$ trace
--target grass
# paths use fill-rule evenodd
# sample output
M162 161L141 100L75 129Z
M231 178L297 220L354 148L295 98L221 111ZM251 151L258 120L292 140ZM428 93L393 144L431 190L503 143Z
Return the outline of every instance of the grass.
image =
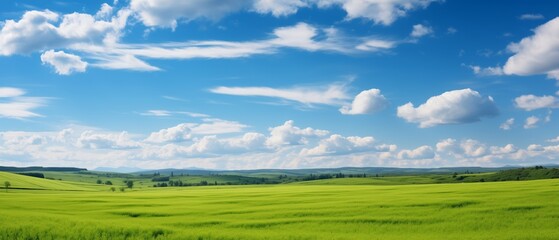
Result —
M314 185L292 184L249 186L216 186L181 188L147 188L123 192L111 192L79 183L54 181L10 174L0 173L0 182L11 181L13 186L42 186L50 191L15 189L0 192L0 239L557 239L559 231L559 179L549 180L449 184L391 185L360 185L376 179L332 179L345 181L341 184L315 181ZM79 191L62 191L70 188L56 186L63 184L87 189ZM26 183L38 180L42 183Z

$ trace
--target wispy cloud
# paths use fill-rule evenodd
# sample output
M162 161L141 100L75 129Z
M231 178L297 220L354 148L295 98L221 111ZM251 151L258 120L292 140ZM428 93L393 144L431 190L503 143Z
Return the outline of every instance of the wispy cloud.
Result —
M26 92L23 90L18 88L4 87L0 87L0 118L4 118L23 119L35 117L40 117L42 116L34 111L35 109L46 105L47 98L41 97L29 97L25 96Z
M281 99L299 103L310 106L317 104L328 105L341 105L351 99L347 91L347 83L333 83L333 84L317 86L300 86L285 88L257 87L228 87L222 86L210 89L210 92L221 94L239 96L266 97Z
M537 20L544 19L544 16L541 14L522 14L519 18L519 19L524 20Z
M184 115L197 118L208 118L211 116L210 115L199 113L183 111L178 111L160 110L150 110L140 113L140 115L147 116L162 117L166 117L178 115Z

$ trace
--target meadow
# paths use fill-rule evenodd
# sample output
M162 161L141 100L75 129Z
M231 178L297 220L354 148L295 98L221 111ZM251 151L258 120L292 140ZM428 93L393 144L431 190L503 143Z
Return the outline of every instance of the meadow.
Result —
M0 191L0 239L559 239L559 179L526 181L432 184L376 185L369 178L331 179L292 184L233 186L176 187L128 189L124 192L110 192L106 186L89 183L42 179L0 172L0 182L11 181L11 189Z

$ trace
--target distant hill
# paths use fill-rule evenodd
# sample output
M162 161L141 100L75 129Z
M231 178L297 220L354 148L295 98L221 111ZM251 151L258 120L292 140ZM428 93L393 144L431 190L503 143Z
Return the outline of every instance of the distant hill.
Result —
M514 166L507 166L505 167L490 168L476 167L455 167L433 168L404 168L382 167L353 167L331 168L301 169L266 169L244 170L214 170L193 168L187 169L167 169L147 170L138 172L134 172L134 174L150 175L156 173L166 175L174 174L197 175L234 175L254 177L276 177L280 176L299 177L307 176L311 174L315 175L326 174L333 174L342 173L348 175L355 174L371 176L379 175L386 176L418 175L429 174L444 174L457 172L458 173L477 173L496 172L504 170L519 168Z
M43 171L64 172L73 172L86 171L88 170L84 168L64 167L43 167L39 166L23 167L18 167L0 166L0 171L9 172L24 172L39 171Z
M548 168L541 166L535 166L537 167L524 168L512 169L508 170L500 171L494 174L488 176L486 180L493 181L499 181L522 180L527 180L546 179L559 178L559 168Z

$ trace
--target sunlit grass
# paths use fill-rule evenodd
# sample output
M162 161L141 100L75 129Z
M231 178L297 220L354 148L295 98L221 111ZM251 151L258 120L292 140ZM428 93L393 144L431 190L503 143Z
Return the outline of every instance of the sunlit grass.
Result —
M371 185L312 185L218 186L179 188L155 188L121 192L111 192L94 188L88 191L32 190L9 189L8 193L0 191L0 239L269 239L557 239L559 232L559 180L540 180L534 181L375 186ZM362 184L363 179L343 179L345 184L352 180L357 184ZM0 175L0 180L5 182L6 175Z

